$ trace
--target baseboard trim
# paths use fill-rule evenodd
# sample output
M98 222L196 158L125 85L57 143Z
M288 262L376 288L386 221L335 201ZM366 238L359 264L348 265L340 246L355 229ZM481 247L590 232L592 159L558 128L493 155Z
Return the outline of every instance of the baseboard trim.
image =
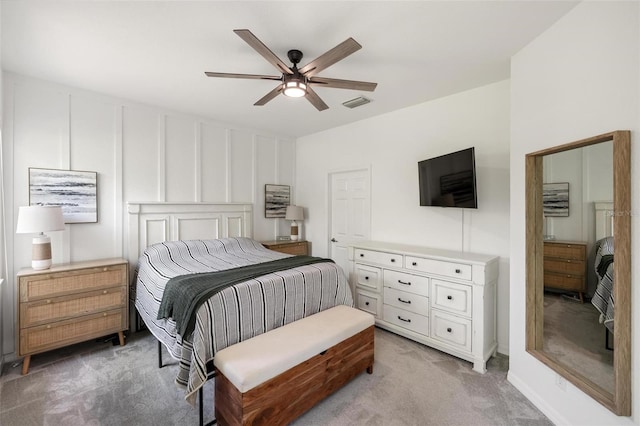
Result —
M536 392L525 382L515 375L514 375L510 369L507 375L507 380L515 387L555 424L558 425L569 424L566 418L560 414L557 410L552 407Z

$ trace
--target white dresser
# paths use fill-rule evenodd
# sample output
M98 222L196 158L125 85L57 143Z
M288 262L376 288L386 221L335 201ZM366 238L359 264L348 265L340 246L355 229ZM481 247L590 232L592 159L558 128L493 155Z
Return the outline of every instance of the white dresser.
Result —
M496 351L496 290L498 274L498 257L493 256L374 241L357 242L349 248L349 257L351 264L350 278L356 307L375 315L377 326L471 362L474 370L482 373L486 372L486 362Z

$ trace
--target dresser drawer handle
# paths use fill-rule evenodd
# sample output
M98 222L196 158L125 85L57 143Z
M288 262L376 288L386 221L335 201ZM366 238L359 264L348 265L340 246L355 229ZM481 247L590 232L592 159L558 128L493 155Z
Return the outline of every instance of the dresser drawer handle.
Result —
M417 262L412 262L412 266L417 266Z
M364 280L369 280L369 277L367 276L363 277L366 279Z
M393 258L389 260L392 262L393 263L397 260Z
M51 302L50 298L49 300L48 298L46 301L47 304L50 304Z
M409 304L411 304L411 301L409 300L403 300L402 298L398 297L398 301L402 303Z
M370 302L365 302L365 305L368 306L369 306Z
M398 283L405 285L409 285L410 287L411 283L412 282L405 282L401 280L398 279Z
M450 332L451 334L452 330L451 328L447 328L446 330L449 334Z
M397 318L402 321L405 322L410 323L411 321L411 319L407 319L403 318L402 317L398 315Z
M364 257L364 254L362 253L360 253L360 257Z
M103 294L107 294L109 292L107 290L103 290Z
M455 273L457 274L461 273L461 270L459 269L455 269Z
M447 300L452 300L453 299L452 295L447 295Z

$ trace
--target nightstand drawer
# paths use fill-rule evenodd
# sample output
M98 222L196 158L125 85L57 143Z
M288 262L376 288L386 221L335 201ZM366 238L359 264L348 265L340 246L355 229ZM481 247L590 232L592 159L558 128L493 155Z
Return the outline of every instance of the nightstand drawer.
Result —
M127 269L127 264L116 265L74 270L75 271L45 273L20 277L20 302L26 302L76 293L80 291L87 291L118 286L126 283Z
M32 354L49 350L70 344L103 336L123 330L127 328L126 321L126 308L125 308L54 323L40 326L32 327L20 330L20 354Z
M309 255L308 241L270 241L268 242L260 242L264 247L270 250L293 255Z
M119 308L126 306L126 287L116 287L107 289L88 292L75 295L71 295L25 303L20 304L20 310L21 326L24 328L58 321Z

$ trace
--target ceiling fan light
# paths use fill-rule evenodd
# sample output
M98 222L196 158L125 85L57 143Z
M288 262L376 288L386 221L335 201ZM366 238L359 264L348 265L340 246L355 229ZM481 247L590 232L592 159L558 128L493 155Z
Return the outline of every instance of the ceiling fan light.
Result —
M283 85L283 92L285 96L292 97L302 97L306 95L306 91L307 87L305 83L295 80L288 80Z

